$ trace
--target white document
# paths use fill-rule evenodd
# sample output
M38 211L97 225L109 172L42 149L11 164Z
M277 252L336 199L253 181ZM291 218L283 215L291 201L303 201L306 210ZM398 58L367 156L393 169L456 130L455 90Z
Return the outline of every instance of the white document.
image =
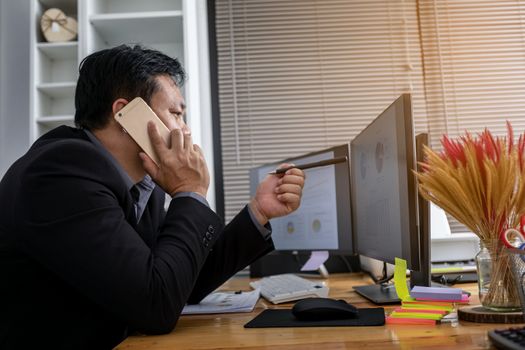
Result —
M239 293L233 292L215 292L207 296L198 304L185 306L182 312L183 315L194 314L204 314L227 313L248 312L252 311L260 296L260 289L254 289L256 290Z

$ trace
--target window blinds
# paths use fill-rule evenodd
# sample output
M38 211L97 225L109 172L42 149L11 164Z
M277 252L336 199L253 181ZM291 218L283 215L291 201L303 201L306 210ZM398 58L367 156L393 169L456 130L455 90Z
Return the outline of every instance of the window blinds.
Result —
M525 128L525 6L521 1L420 1L422 49L425 65L425 83L429 121L429 127L437 137L445 131L452 136L464 133L465 129L476 133L486 127L500 135L505 135L505 120L510 120L518 132Z
M505 120L509 120L517 133L524 131L525 124L525 7L522 1L495 1L464 0L460 1L419 1L419 8L421 28L421 41L424 65L426 106L431 140L434 147L439 148L439 139L444 132L454 137L467 131L474 133L481 131L486 127L497 135L506 135ZM450 219L452 232L464 231L467 229Z
M416 1L280 0L216 0L216 24L220 113L225 209L226 220L230 220L249 200L249 168L331 146L348 142L403 92L412 92L416 132L425 131L427 126L417 7Z

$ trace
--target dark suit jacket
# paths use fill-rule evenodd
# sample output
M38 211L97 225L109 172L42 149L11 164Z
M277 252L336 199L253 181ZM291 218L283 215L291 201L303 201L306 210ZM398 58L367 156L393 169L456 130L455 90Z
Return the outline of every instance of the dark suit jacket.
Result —
M173 199L166 213L163 208L164 191L155 188L139 224L135 219L132 198L115 166L89 140L83 131L66 127L59 127L37 140L30 150L9 169L0 184L0 348L109 349L120 342L132 331L153 334L171 332L185 303L198 301L219 286L233 274L273 248L272 240L265 240L253 224L245 207L225 228L215 213L197 200L188 197Z

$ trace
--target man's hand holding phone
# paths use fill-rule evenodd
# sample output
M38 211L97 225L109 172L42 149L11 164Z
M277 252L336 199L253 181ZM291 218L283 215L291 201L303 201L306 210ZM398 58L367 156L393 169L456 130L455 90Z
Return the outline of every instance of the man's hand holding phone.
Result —
M158 166L146 153L142 152L140 154L143 166L146 171L159 186L172 196L181 192L194 192L206 197L207 192L210 180L208 169L202 151L198 145L193 144L191 134L185 133L179 129L175 129L170 132L170 137L171 145L169 146L163 141L155 124L151 120L148 124L148 133L154 150L160 160Z

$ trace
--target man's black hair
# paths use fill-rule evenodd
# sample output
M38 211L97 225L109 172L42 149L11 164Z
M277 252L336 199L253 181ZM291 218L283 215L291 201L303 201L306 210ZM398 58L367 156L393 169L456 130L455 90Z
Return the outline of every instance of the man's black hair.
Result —
M185 79L185 73L179 61L158 51L138 46L121 45L116 47L99 51L92 54L83 59L79 68L79 75L75 95L75 123L77 127L92 130L103 128L108 123L112 110L112 102L119 98L124 98L130 101L136 97L142 97L148 104L153 94L160 88L155 78L163 75L171 77L176 85L180 87Z

